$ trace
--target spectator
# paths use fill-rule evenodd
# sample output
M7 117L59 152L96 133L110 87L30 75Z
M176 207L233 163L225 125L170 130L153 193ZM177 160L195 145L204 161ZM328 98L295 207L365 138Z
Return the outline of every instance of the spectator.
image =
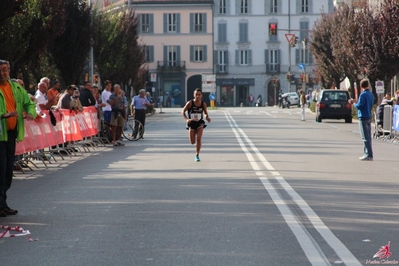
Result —
M112 133L112 142L113 146L125 146L121 140L122 132L123 127L124 127L126 116L126 108L124 104L122 93L120 86L121 85L115 84L114 87L114 93L109 97L108 102L112 107L111 119Z
M54 86L49 89L48 89L47 93L47 97L50 98L55 98L56 100L54 104L55 105L57 105L59 99L60 93L60 83L59 81L55 81L53 85ZM58 98L54 96L57 96L58 94Z
M96 105L96 101L94 96L93 95L93 88L91 82L87 81L84 83L84 87L81 91L79 98L80 101L82 106L86 107L90 106L94 106Z
M106 80L105 83L105 90L102 92L101 97L102 103L106 105L102 107L104 119L104 123L106 128L107 134L109 137L110 135L110 126L111 118L112 108L108 101L110 96L112 95L111 89L112 87L112 83L110 80Z
M36 108L37 114L42 115L42 111L45 110L49 110L54 103L58 100L58 96L54 96L53 98L48 99L47 94L46 96L47 90L47 84L44 82L40 82L38 85L38 89L36 92L35 97L37 101Z
M359 126L360 128L361 137L364 143L364 156L358 158L362 161L373 161L373 154L371 138L371 112L374 101L374 97L370 90L370 85L368 79L364 79L360 81L360 86L363 91L359 96L358 102L353 105L358 109ZM355 101L351 98L348 102L352 103Z
M134 114L136 120L138 120L143 126L143 134L144 136L145 126L146 110L147 106L151 106L151 104L146 97L146 93L144 88L139 91L139 95L136 96L132 98L131 108L135 110L131 113ZM142 138L144 138L143 135Z
M70 103L70 108L68 108L72 111L79 112L83 112L83 107L80 101L80 95L79 91L75 90L73 93L72 99Z
M305 112L306 102L306 98L303 90L300 90L300 98L301 114L301 121L305 121Z
M10 68L8 61L0 60L0 143L0 217L5 217L8 215L14 215L18 213L18 211L10 208L7 203L7 192L10 188L12 183L13 172L15 157L16 141L23 141L25 133L24 126L24 116L23 112L27 112L26 119L31 120L36 118L35 105L30 99L25 89L18 84L9 80Z
M254 98L252 94L251 93L248 97L248 100L249 106L253 106L253 104Z
M70 109L70 104L74 93L77 89L75 85L68 85L64 93L62 93L58 102L57 107L59 109Z

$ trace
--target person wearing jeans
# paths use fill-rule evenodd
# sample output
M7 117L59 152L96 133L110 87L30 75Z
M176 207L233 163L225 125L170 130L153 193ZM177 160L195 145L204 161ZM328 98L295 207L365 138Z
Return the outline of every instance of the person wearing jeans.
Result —
M358 102L353 105L358 109L359 128L360 128L361 137L364 143L364 156L358 158L362 161L372 161L373 159L372 143L371 136L371 127L372 111L372 107L374 103L374 97L369 88L370 86L368 79L364 79L360 81L360 85L362 92L359 97ZM350 103L353 103L353 99L349 99Z

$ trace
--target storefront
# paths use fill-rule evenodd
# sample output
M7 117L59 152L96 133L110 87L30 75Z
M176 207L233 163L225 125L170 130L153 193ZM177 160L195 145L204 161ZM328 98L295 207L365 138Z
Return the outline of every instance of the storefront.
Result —
M248 105L248 99L250 87L255 85L255 79L239 79L231 78L229 79L216 79L216 85L220 88L218 100L221 106L240 106L242 102L242 104L246 106Z

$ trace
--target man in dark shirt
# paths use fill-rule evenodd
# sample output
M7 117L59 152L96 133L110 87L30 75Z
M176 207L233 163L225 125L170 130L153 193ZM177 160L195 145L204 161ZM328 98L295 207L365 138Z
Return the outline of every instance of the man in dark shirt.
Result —
M61 96L59 102L58 100L57 108L64 109L69 109L70 107L71 98L73 94L76 89L76 86L74 85L69 85L66 89L64 93Z
M91 106L95 106L96 102L96 101L93 95L93 88L91 82L87 81L84 83L84 87L80 93L80 95L79 99L83 107Z

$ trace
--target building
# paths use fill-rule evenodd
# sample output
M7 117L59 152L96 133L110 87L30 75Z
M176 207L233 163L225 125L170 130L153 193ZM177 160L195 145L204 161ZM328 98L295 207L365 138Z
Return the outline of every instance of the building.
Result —
M327 13L333 11L334 7L333 2L328 0L268 0L264 1L246 0L216 0L215 5L214 17L215 47L215 68L218 100L222 105L231 106L248 105L248 95L252 94L256 99L259 95L263 98L263 103L272 106L277 103L279 91L285 92L296 91L301 88L312 89L312 76L313 62L305 43L314 24L323 12ZM298 39L295 47L287 41Z
M155 99L159 99L164 107L183 106L188 99L192 99L194 90L202 87L202 74L213 75L213 0L141 0L119 1L106 0L108 1L98 1L92 4L100 8L120 10L129 6L134 10L138 20L138 29L139 39L145 50L148 67L148 79L145 90L152 92ZM204 93L204 101L209 102L209 93Z

